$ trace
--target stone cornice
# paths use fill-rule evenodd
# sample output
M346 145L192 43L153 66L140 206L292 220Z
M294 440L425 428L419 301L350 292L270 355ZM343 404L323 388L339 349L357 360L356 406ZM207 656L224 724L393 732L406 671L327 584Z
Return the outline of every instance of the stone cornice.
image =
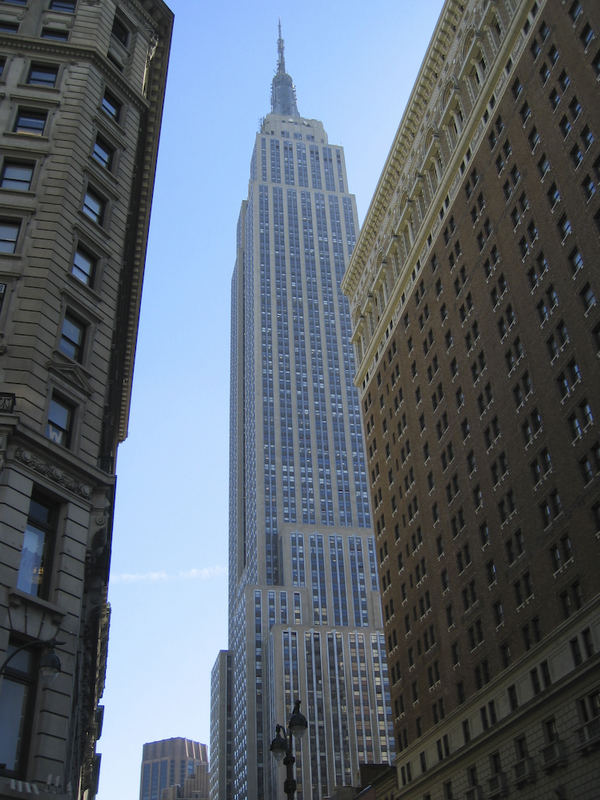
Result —
M376 238L380 223L388 209L404 165L422 123L445 64L452 39L464 10L463 3L458 0L447 0L431 39L425 56L379 180L349 266L342 282L342 290L347 294L351 294L356 288L359 272Z
M137 222L133 247L133 259L131 267L131 276L122 381L122 389L118 430L118 441L123 441L127 434L140 306L152 200L166 83L166 78L173 20L171 15L169 26L157 44L156 50L152 56L152 65L149 69L150 78L147 89L148 109L143 128L143 138L144 148L139 161L139 194L136 200Z

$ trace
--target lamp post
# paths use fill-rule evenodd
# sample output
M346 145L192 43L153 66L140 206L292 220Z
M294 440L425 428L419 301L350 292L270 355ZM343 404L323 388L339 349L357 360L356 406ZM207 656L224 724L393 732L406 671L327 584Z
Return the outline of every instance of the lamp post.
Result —
M15 648L4 660L0 666L0 676L4 676L7 666L11 660L20 652L27 649L39 649L43 650L40 660L39 669L42 679L43 684L48 686L61 670L61 663L59 658L54 649L57 646L64 644L64 642L59 642L55 637L49 640L33 639Z
M306 733L308 726L307 720L300 711L300 700L296 700L293 711L289 719L287 731L284 726L276 724L276 737L271 741L270 750L277 761L282 761L286 767L286 778L284 784L284 792L289 800L293 800L297 786L294 776L293 767L296 760L292 751L293 737L299 742Z

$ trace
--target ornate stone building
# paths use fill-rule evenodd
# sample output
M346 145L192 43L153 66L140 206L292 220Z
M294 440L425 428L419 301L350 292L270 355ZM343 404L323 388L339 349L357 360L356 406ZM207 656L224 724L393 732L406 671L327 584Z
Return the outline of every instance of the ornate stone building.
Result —
M380 179L342 287L349 297L367 449L396 737L398 790L385 796L438 800L488 798L596 798L600 781L600 682L598 676L600 641L600 448L598 426L600 327L598 268L600 209L596 187L600 172L598 82L600 75L600 6L590 0L449 0L445 4Z
M111 546L117 444L127 436L129 404L149 219L173 16L162 0L9 0L0 4L0 574L0 799L28 795L91 799L96 793L100 757L94 749L100 733L109 615L106 598ZM41 680L51 643L61 671L50 686Z

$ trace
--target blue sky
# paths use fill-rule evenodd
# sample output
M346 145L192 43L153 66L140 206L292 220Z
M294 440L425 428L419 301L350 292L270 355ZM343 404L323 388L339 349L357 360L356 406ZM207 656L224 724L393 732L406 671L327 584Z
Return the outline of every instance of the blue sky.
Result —
M170 0L175 22L148 251L128 440L120 448L109 601L112 609L103 734L97 749L103 754L98 800L136 800L143 742L182 735L209 744L210 672L219 650L227 647L228 442L230 281L235 255L235 231L240 205L247 193L250 158L260 119L270 111L270 84L276 65L277 20L281 17L287 69L295 81L300 115L323 121L331 143L344 146L349 183L363 220L440 11L443 0L354 0L298 3L262 1L209 3L202 0Z

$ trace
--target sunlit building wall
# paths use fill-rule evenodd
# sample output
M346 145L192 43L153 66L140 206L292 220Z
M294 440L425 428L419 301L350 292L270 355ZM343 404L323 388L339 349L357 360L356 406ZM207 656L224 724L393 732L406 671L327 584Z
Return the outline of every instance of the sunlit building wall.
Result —
M339 785L357 785L359 762L387 762L393 757L386 662L357 389L351 384L354 367L347 300L338 289L358 233L355 199L349 194L342 147L330 145L321 122L299 116L292 79L286 74L281 37L278 66L272 86L272 110L262 122L252 155L248 198L242 204L237 233L237 256L232 285L229 648L233 660L232 735L233 798L275 798L283 778L268 750L277 723L286 723L298 696L310 727L296 764L300 798L322 798Z
M370 479L397 750L398 797L438 800L511 797L595 799L600 783L600 580L598 570L600 530L600 455L598 429L600 386L599 234L600 114L598 105L600 6L589 0L446 1L389 154L342 286L349 297Z
M178 798L189 800L193 797L202 800L208 797L208 750L205 744L179 737L147 743L143 747L139 800L174 800Z

